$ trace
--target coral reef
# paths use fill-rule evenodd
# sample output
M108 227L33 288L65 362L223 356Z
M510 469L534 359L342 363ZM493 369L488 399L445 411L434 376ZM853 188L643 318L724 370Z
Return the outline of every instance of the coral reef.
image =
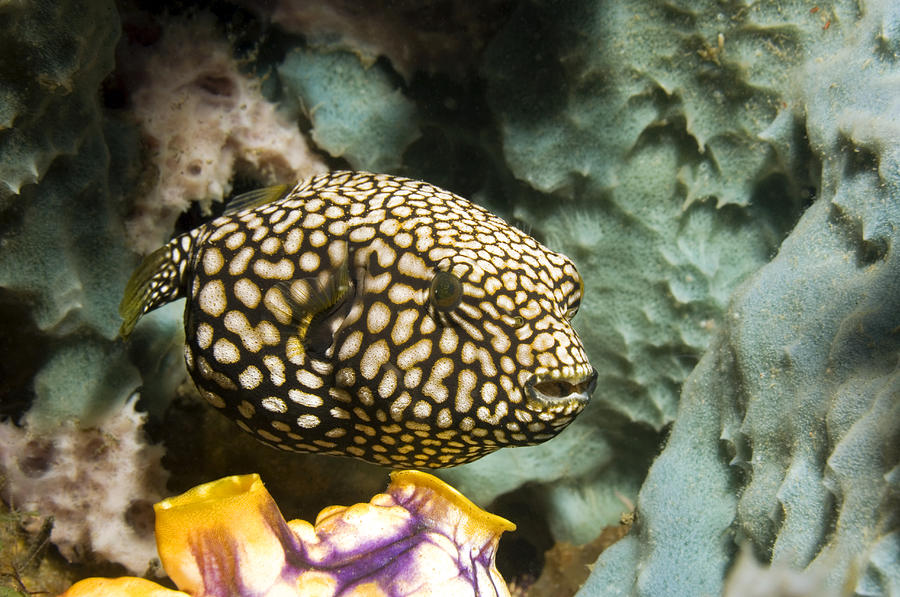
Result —
M90 579L77 583L63 594L67 597L103 593L117 595L310 595L510 595L493 563L500 535L516 526L480 509L448 485L430 475L416 471L392 472L390 487L367 503L347 507L333 506L321 511L314 525L300 519L286 523L258 475L232 476L208 483L155 505L158 552L168 574L183 593L165 590L158 585L132 578L114 580Z
M261 95L259 80L240 72L229 45L217 37L211 18L198 18L185 22L176 21L165 25L160 39L151 46L130 48L128 66L131 78L133 110L149 148L152 175L136 198L127 226L131 245L141 253L150 252L168 240L178 216L194 201L200 201L209 214L210 201L221 200L229 194L236 169L266 185L295 182L324 171L325 165L308 147L297 126Z
M288 55L277 71L288 92L296 96L308 112L313 125L311 136L315 143L335 157L343 157L355 169L377 172L395 171L400 166L402 153L410 143L419 136L415 107L389 79L387 73L377 65L366 67L352 54L345 52L320 53L315 51L295 50Z
M441 474L466 494L517 522L528 517L517 535L541 555L547 541L588 542L626 510L642 485L634 530L601 556L581 594L715 594L783 570L795 570L824 591L898 595L897 506L897 264L900 14L891 0L717 2L710 0L567 1L375 3L386 10L363 11L342 1L253 3L258 46L244 55L243 72L223 31L234 4L212 0L213 18L171 13L160 19L163 36L120 52L115 68L129 101L105 111L100 83L113 68L120 20L113 2L39 2L0 5L0 312L3 316L2 425L7 436L63 437L73 425L102 426L139 388L151 429L166 439L176 489L240 470L271 470L270 489L281 504L309 478L308 504L335 503L326 496L368 483L378 468L314 457L273 455L206 423L208 413L169 403L183 375L179 306L150 315L127 346L115 340L121 291L136 262L132 247L150 248L173 232L178 210L225 194L235 174L263 183L299 168L300 131L277 110L306 108L318 149L358 167L387 169L430 181L479 201L575 260L586 279L586 298L575 321L601 379L592 403L573 427L543 446L508 450ZM244 112L234 109L237 95L255 104L267 138L250 139ZM742 543L769 571L731 570ZM179 141L171 131L203 120L217 125ZM644 477L670 427L670 438L645 483ZM196 154L203 166L195 187L189 170ZM188 36L174 56L167 50L173 35ZM182 108L164 104L180 93ZM276 153L255 152L270 142Z
M0 491L4 500L22 510L53 517L50 538L68 560L103 558L123 564L130 570L141 573L145 572L156 555L152 534L151 504L162 497L167 476L161 465L162 448L145 444L142 428L147 416L135 411L136 398L131 398L122 409L106 419L100 428L82 430L77 423L68 422L50 434L40 434L6 423L0 424L0 463L6 480ZM32 519L30 527L41 523L41 519Z
M681 385L721 324L730 294L742 280L768 261L800 212L807 180L764 134L791 98L786 86L790 64L776 54L800 47L800 35L786 36L780 26L759 24L761 7L725 11L717 4L639 2L626 5L589 1L566 2L524 1L487 49L484 67L489 105L499 121L505 159L514 175L542 193L517 200L508 211L514 220L527 223L554 248L572 257L585 275L585 300L575 323L600 379L591 405L568 432L541 448L502 453L458 471L451 471L443 477L484 502L530 481L542 484L541 496L557 539L580 543L591 540L601 527L615 522L624 508L617 494L633 497L659 444L660 432L675 418ZM710 55L721 32L725 49ZM816 29L818 19L803 13Z
M829 590L847 590L860 595L900 595L897 501L900 490L900 384L898 318L900 311L900 229L900 155L900 104L894 91L900 76L900 13L892 2L868 2L859 17L843 20L847 45L818 53L795 74L804 106L809 142L821 162L820 195L782 245L777 257L735 292L727 318L709 351L687 381L669 443L651 469L639 496L636 532L601 556L583 595L637 594L641 595L718 594L738 543L746 543L765 563L802 570L822 580ZM797 149L784 142L785 155Z
M3 196L0 223L0 286L3 290L3 318L17 315L6 326L18 325L28 333L13 334L22 345L8 346L3 360L26 368L28 377L4 381L4 414L12 414L24 428L7 419L2 422L4 495L18 506L31 505L56 518L53 536L68 556L79 560L92 554L133 565L136 572L144 572L153 549L124 518L138 513L131 505L156 501L165 477L143 474L159 468L159 450L147 446L139 427L142 419L127 402L141 383L141 374L160 373L159 365L170 353L173 330L158 318L128 352L115 339L118 325L117 298L133 264L126 247L120 200L138 154L132 129L120 121L106 118L100 103L99 84L111 70L120 24L113 2L4 3L3 44L13 48L0 56L3 94L0 107L13 127L0 130ZM168 366L152 385L164 395L173 390ZM123 495L106 503L111 479L121 479ZM122 433L118 441L96 428ZM34 354L31 362L18 361L22 355Z

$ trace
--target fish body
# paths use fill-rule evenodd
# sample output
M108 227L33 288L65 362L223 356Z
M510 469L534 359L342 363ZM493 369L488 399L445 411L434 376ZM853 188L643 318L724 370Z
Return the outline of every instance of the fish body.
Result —
M362 172L330 172L295 186L251 196L218 218L169 242L146 259L129 282L120 310L124 318L122 333L126 337L142 313L185 296L186 365L203 398L261 441L280 449L350 456L386 466L440 468L469 462L504 446L537 444L556 435L586 406L597 377L570 322L582 299L583 282L572 262L471 202L425 182Z

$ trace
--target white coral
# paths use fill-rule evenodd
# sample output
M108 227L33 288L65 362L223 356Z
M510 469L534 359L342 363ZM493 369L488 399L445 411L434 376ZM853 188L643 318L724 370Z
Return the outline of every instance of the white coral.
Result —
M48 514L54 517L51 539L68 560L83 561L92 555L123 564L133 573L143 574L157 555L154 536L152 504L162 498L167 477L161 463L164 448L146 443L142 429L147 415L135 411L136 395L98 428L82 429L74 421L67 421L51 433L39 435L8 422L0 423L0 466L4 480L2 498L14 508L40 514L32 520L37 526Z
M267 184L295 182L326 170L325 165L309 148L299 129L262 96L257 79L240 73L227 43L217 38L209 20L197 19L189 22L169 24L158 43L146 50L149 54L136 53L131 59L139 63L136 70L142 74L142 82L132 95L134 113L142 128L156 170L151 190L137 198L134 211L127 225L132 244L139 252L150 252L168 239L178 215L196 201L220 200L231 191L231 180L238 165Z

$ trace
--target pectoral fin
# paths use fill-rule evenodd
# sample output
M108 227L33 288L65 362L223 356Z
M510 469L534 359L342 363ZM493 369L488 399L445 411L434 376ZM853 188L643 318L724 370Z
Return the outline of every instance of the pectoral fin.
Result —
M304 348L311 348L315 352L321 352L332 343L334 330L327 326L317 325L327 320L348 297L352 289L348 264L346 260L338 268L320 271L317 276L295 280L291 282L278 282L276 286L291 309L291 325L295 327L295 332Z

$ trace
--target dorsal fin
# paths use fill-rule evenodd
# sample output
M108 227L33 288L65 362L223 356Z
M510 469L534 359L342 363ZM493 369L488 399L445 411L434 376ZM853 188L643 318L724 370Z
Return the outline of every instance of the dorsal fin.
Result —
M251 190L235 197L228 203L224 212L225 215L230 215L246 209L251 209L271 202L282 198L286 193L289 188L288 185L282 184Z

